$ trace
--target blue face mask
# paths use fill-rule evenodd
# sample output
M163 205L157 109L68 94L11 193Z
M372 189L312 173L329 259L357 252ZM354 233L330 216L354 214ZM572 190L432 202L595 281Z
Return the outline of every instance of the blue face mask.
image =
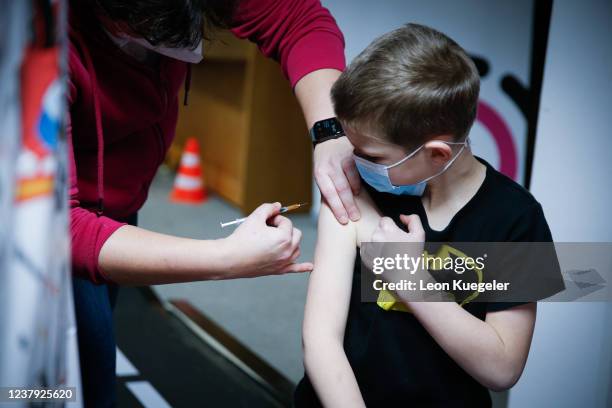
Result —
M462 152L468 143L468 138L463 142L442 142L451 145L463 145L459 151L444 167L441 171L415 184L395 186L390 179L388 171L389 169L400 165L415 155L422 149L424 145L422 145L399 161L390 165L385 165L372 162L353 154L356 166L363 180L378 191L398 195L405 195L422 196L426 187L428 181L438 176L448 169L456 159Z

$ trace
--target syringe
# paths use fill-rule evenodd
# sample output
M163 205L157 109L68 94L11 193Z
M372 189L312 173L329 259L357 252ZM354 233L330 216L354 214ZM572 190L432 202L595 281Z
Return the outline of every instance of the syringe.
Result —
M303 206L305 206L309 203L297 203L299 204L294 204L286 206L281 207L280 211L279 209L279 214L283 214L287 212L295 210ZM232 225L238 225L245 221L248 217L244 217L242 218L236 219L232 221L226 222L225 223L221 222L220 224L222 228Z

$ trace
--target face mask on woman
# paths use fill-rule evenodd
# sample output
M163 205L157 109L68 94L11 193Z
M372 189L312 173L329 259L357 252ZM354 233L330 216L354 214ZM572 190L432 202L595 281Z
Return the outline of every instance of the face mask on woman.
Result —
M386 165L375 163L355 155L354 158L357 168L363 180L379 192L384 192L396 195L405 195L422 196L426 187L428 181L438 176L447 170L462 152L468 143L468 139L462 142L442 142L451 145L462 145L460 150L444 167L441 171L415 184L403 185L396 186L391 181L389 175L388 170L403 163L418 153L425 146L422 145L402 159L395 163L390 165Z

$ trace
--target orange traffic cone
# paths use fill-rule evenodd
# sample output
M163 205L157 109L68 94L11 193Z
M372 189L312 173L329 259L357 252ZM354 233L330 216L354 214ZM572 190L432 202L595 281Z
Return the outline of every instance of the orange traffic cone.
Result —
M192 137L187 140L181 159L178 171L170 197L171 201L185 203L195 204L202 203L207 199L207 194L202 179L202 172L200 163L199 146L196 138Z

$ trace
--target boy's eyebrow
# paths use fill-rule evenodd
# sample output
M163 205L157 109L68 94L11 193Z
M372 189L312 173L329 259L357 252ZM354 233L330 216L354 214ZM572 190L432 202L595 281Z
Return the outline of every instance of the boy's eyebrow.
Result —
M368 152L363 150L356 147L354 147L354 149L353 153L359 156L369 157L372 158L377 157L378 152Z
M353 149L355 153L366 154L367 154L367 152L360 148L356 146L353 146Z

